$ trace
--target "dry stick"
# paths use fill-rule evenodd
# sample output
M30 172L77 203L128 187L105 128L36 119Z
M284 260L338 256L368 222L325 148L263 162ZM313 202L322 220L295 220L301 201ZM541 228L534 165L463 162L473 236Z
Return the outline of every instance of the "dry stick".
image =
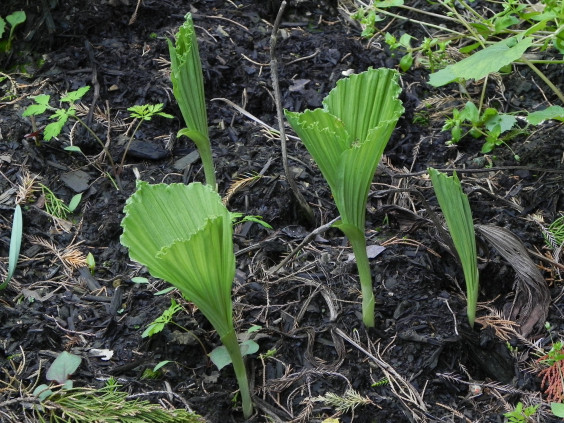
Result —
M271 275L275 274L278 270L288 263L290 259L302 249L304 245L311 241L315 236L329 229L334 223L340 219L340 216L319 227L307 235L297 247L285 257L286 258L266 274Z
M345 333L340 328L336 328L335 332L345 340L375 362L382 371L390 376L393 376L393 378L388 377L391 386L393 391L400 400L409 402L417 407L421 412L427 412L426 405L418 391L414 388L412 384L403 377L391 366L386 362L372 354ZM397 385L404 397L401 396L394 385Z
M280 134L281 144L282 160L286 179L293 193L295 198L298 202L301 210L304 214L307 221L312 226L315 221L313 211L299 190L292 174L289 169L286 142L286 137L284 125L284 121L278 75L278 63L276 58L275 51L278 30L283 13L287 3L285 0L281 4L276 18L273 27L271 35L270 50L271 61L270 61L272 85L273 85Z

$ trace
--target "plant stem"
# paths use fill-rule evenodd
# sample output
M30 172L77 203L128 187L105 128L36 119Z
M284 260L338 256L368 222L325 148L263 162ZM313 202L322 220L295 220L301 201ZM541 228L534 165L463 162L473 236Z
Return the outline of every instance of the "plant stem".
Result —
M231 359L232 363L238 383L241 396L243 412L245 419L248 419L252 415L253 409L246 370L235 331L234 329L221 338L221 341L226 348Z
M213 159L210 141L208 139L208 142L202 145L198 145L198 149L200 156L203 165L206 184L210 186L217 191L217 186L215 172L213 163Z
M356 261L360 280L362 297L362 315L365 326L370 327L375 327L374 314L375 300L373 291L373 287L369 261L366 250L366 239L362 233L362 236L349 236L349 240L351 243Z
M562 92L547 78L545 74L541 71L523 55L519 60L524 63L530 68L547 84L560 100L563 104L564 102L564 96Z
M91 128L81 119L77 115L71 116L78 121L97 141L101 146L107 157L111 165L113 172L114 176L116 179L119 189L121 189L121 182L119 178L115 164L112 157L110 153L103 142Z
M143 119L139 119L139 121L132 134L129 139L124 151L118 170L120 174L123 170L123 169L125 158L132 142L136 133L140 127L143 121Z

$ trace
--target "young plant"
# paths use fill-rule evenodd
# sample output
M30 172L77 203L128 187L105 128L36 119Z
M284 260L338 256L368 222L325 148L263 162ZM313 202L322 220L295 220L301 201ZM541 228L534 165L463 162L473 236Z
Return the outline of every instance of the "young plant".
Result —
M495 108L487 108L481 115L474 102L468 101L462 110L453 109L453 118L448 118L443 126L442 131L451 131L451 139L450 143L457 143L468 134L475 138L485 137L486 141L481 150L482 153L489 153L497 146L503 144L507 145L505 140L516 134L510 134L505 138L501 138L501 135L513 129L517 122L517 118L511 114L499 113ZM518 156L514 154L515 159L519 160Z
M70 213L74 212L78 206L82 197L81 193L74 195L67 206L64 201L60 199L46 186L42 184L39 184L44 198L44 203L45 211L52 216L61 219L66 219Z
M329 185L342 219L335 226L345 233L351 243L356 260L361 284L363 323L369 327L374 327L374 298L370 268L366 250L365 227L365 218L367 198L375 170L393 130L404 109L398 97L401 89L397 83L397 72L390 69L372 69L339 81L336 86L323 101L323 108L298 113L286 111L286 116L319 167Z
M504 414L504 416L508 418L508 423L528 423L532 421L531 417L534 415L539 407L539 405L529 406L524 408L522 403L518 401L518 403L515 407L515 409L511 411Z
M120 242L129 249L130 258L147 267L153 276L167 281L180 290L183 295L195 304L216 330L231 358L241 393L243 412L247 419L252 413L252 404L246 371L233 322L232 311L231 288L235 273L235 260L232 237L232 216L223 204L220 197L210 186L194 183L188 186L181 184L163 185L150 185L144 182L138 182L137 191L128 199L124 210L125 216L122 222L123 232Z
M69 118L77 121L92 135L101 146L107 157L114 171L114 175L117 175L114 162L104 143L88 125L77 115L75 103L79 101L89 90L90 86L84 86L73 92L69 92L59 100L60 102L69 104L68 108L56 108L49 105L50 95L43 94L33 97L35 103L27 107L23 114L24 117L41 115L48 111L52 113L48 119L54 120L43 129L43 140L48 141L59 135ZM77 146L67 146L64 150L73 151L81 151Z
M475 232L468 198L462 190L460 182L455 171L451 178L433 168L429 168L432 184L440 207L443 213L455 248L462 266L466 284L467 298L467 314L470 325L474 326L479 284L479 275L478 271Z
M164 105L161 103L154 105L136 105L131 107L127 109L130 113L131 117L139 120L136 126L129 139L123 154L119 169L120 173L122 171L127 153L134 138L141 125L145 121L149 121L155 116L159 116L170 119L174 118L172 115L162 112Z
M164 311L161 315L152 322L149 325L142 334L142 338L150 337L162 331L166 325L170 323L174 323L173 320L174 315L182 309L181 305L177 304L175 300L171 298L171 304L169 308Z
M15 208L11 233L9 253L8 270L6 278L2 284L0 284L0 291L4 290L8 285L16 269L21 246L23 230L21 207L17 204Z
M216 182L207 120L202 69L194 26L191 14L187 13L185 24L180 27L176 37L176 45L168 40L169 51L171 60L171 79L173 87L173 94L177 101L187 127L178 131L178 137L187 135L196 145L201 158L204 169L206 183L216 190Z
M7 52L11 50L13 41L15 28L26 21L26 13L23 11L16 11L5 17L5 19L0 16L0 37L1 39L6 29L6 20L10 25L10 30L9 35L7 40L0 41L0 52Z

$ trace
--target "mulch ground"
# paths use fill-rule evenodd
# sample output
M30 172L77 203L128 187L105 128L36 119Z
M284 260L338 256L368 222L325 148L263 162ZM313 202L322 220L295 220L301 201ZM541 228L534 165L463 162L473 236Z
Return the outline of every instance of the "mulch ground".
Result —
M368 330L362 325L358 277L350 246L339 230L332 228L318 234L278 272L271 272L308 234L338 216L328 186L300 141L288 141L289 163L299 187L316 214L315 226L305 223L283 175L279 139L220 99L230 100L267 125L277 127L270 72L270 38L277 2L237 1L143 1L133 19L136 4L130 1L81 2L68 0L28 6L12 0L1 11L25 7L29 17L12 53L0 57L0 67L9 77L0 81L0 213L2 276L6 273L13 211L16 198L23 206L24 235L18 268L8 288L0 294L1 403L10 402L0 413L0 421L35 421L25 403L12 400L29 395L34 382L45 383L45 369L63 349L84 358L73 378L75 386L99 387L114 376L129 394L171 390L209 422L243 421L240 405L233 401L237 387L232 369L216 370L206 354L221 343L209 323L176 292L157 294L169 286L132 261L119 241L125 201L134 191L136 178L155 183L203 181L203 170L191 143L174 135L184 125L172 94L166 40L192 11L199 39L218 187L232 211L261 216L273 229L251 222L236 227L237 273L233 288L237 330L243 332L255 324L262 327L255 337L261 349L247 360L257 410L251 421L321 421L336 414L341 422L499 422L517 402L541 404L534 421L556 421L543 399L535 352L547 350L564 329L561 276L536 215L544 218L545 226L563 211L563 126L548 122L510 141L512 150L522 158L517 163L509 150L501 146L489 155L480 154L481 141L468 138L447 147L448 134L441 131L448 104L462 107L465 102L454 84L439 91L427 84L429 71L417 67L401 75L405 111L389 143L369 194L366 228L369 246L380 247L371 259L376 299L376 327ZM372 67L397 67L398 59L379 42L360 38L360 30L334 2L292 1L283 19L277 45L283 108L298 111L316 107L347 71L360 72ZM457 169L479 230L480 284L479 322L473 330L467 324L462 270L433 221L441 216L426 172L427 167ZM50 94L54 105L62 93L90 85L80 114L107 145L115 162L120 162L134 123L126 109L135 104L161 104L176 119L155 118L141 126L116 188L109 165L96 141L78 126L67 125L57 140L36 143L27 135L49 123L43 116L32 121L21 116L35 94ZM520 71L488 87L487 99L504 103L510 111L554 102L531 73ZM46 214L41 189L29 189L25 201L21 196L25 178L34 178L67 203L77 193L83 193L79 209L63 222ZM320 396L343 393L354 390L367 401L341 415ZM172 297L184 307L160 333L142 339L143 330L170 305ZM397 20L388 30L424 37L421 26ZM146 371L165 359L170 361L155 378L146 378ZM184 402L157 394L150 398L183 409ZM94 274L85 266L88 252L96 259ZM71 143L80 147L84 155L63 150ZM111 351L110 360L94 355L95 350ZM147 277L147 285L133 282L134 277ZM431 107L420 108L430 97L436 100ZM482 85L469 86L479 95ZM258 175L247 185L240 181ZM436 7L421 1L418 7Z

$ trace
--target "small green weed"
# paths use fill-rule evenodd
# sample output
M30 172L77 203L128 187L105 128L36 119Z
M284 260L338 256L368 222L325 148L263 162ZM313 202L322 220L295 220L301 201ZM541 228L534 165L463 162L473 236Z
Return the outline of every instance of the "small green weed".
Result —
M520 402L515 406L515 410L505 413L504 416L508 418L508 423L527 423L532 421L531 417L534 415L539 407L539 405L530 406L525 408L521 402Z
M10 30L9 35L7 40L0 40L0 52L9 52L12 48L12 43L14 36L14 32L17 26L18 26L26 21L26 15L24 11L15 11L4 18L0 16L0 39L1 39L6 29L7 22L10 26Z
M74 212L78 206L82 197L82 194L78 194L74 195L67 206L64 201L60 199L46 186L42 184L39 184L45 201L44 203L45 211L52 216L61 219L66 219L68 215Z

